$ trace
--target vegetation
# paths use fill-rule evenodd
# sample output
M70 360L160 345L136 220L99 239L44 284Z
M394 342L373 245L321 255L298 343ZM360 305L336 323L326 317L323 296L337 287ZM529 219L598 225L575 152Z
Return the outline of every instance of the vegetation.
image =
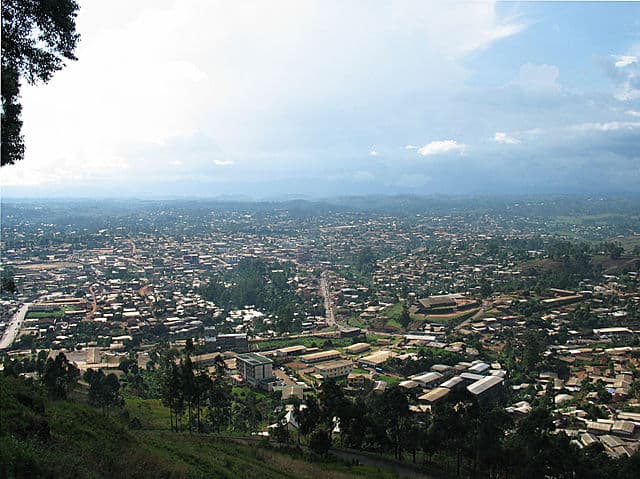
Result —
M241 443L215 437L139 429L126 413L119 415L103 415L86 405L74 402L48 400L45 393L39 386L19 378L0 377L0 476L10 478L113 478L126 477L149 478L201 478L206 477L235 478L309 478L323 477L342 479L362 477L382 478L396 477L368 467L346 465L335 461L319 462L297 450L278 450L267 447L259 442Z
M6 0L2 2L2 65L1 69L2 83L2 124L1 165L13 164L24 157L24 144L21 132L22 126L20 96L21 80L24 79L31 84L49 81L53 74L64 66L65 60L75 60L74 51L80 36L75 31L75 19L79 6L74 0L40 1Z
M302 311L295 306L300 303L296 299L294 288L288 279L291 275L291 268L287 265L271 265L262 260L250 258L241 260L237 267L221 276L212 276L206 285L202 286L199 291L203 298L212 301L225 308L243 308L250 305L259 309L274 312L276 318L274 327L278 332L289 331L300 331L302 322L299 315Z

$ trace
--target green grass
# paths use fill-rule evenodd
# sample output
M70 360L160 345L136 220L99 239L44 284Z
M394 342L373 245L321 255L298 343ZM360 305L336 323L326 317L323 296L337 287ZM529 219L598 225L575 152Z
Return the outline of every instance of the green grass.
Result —
M399 318L402 313L403 303L399 302L391 306L386 308L387 309L383 310L382 315L386 317L391 319L395 319Z
M26 315L26 319L54 318L60 318L64 317L64 312L61 308L53 311L29 311Z
M398 477L390 472L362 466L349 466L337 461L322 462L312 461L300 451L278 450L259 442L250 442L207 435L176 433L160 430L130 430L114 411L106 416L88 405L67 401L47 401L40 389L29 386L22 380L0 377L0 477L15 478L124 478L266 478L322 478L337 479L366 478L382 479ZM150 400L134 400L130 398L126 407L130 411L134 411L148 425L157 425L164 421L164 410L157 402Z
M468 318L472 316L478 312L477 308L461 312L458 314L449 316L431 315L426 315L425 319L431 322L439 323L444 325L452 323L456 324L463 321Z
M251 392L253 392L257 400L266 398L266 394L263 392L253 388L246 386L233 386L232 391L233 394L238 397L244 397Z
M170 430L170 420L169 409L163 405L159 399L143 399L135 397L127 397L125 400L125 407L132 418L134 417L138 418L143 428L151 430Z
M404 379L393 376L386 375L382 374L383 375L379 375L374 379L387 382L389 386L392 386L401 382Z
M385 322L386 326L391 327L397 330L401 330L403 329L401 324L395 319L389 319L386 323Z
M339 338L331 339L312 337L306 337L302 338L296 338L290 339L286 338L261 341L257 341L252 343L253 348L258 351L269 351L281 348L292 346L302 345L308 348L314 347L318 347L322 348L331 345L331 347L342 347L351 345L353 342L353 338Z
M361 328L366 328L367 326L366 322L358 316L354 315L349 318L346 321L349 326Z

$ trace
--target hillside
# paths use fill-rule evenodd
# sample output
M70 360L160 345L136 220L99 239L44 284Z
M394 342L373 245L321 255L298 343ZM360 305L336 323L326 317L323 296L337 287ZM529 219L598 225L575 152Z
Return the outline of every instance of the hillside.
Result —
M396 476L363 466L351 467L338 463L310 462L290 454L276 451L258 443L250 446L206 436L170 433L165 431L130 430L124 419L115 415L105 415L86 405L68 401L48 401L40 390L18 379L0 377L0 477L15 478L159 478L318 478L351 479L368 477L391 478Z

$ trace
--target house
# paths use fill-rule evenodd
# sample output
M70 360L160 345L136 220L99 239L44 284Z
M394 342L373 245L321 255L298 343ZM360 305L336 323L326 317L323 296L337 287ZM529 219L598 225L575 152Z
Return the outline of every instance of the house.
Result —
M236 367L243 380L255 386L263 386L271 380L273 379L273 361L257 353L245 353L243 354L239 354L236 358Z
M316 370L324 379L340 377L347 376L350 372L353 367L353 363L348 360L336 360L334 361L323 362L315 365Z
M418 400L429 404L433 404L443 399L449 394L451 390L447 388L443 387L437 387L418 397Z
M336 350L330 350L326 351L323 351L315 353L308 354L301 356L300 360L304 363L310 364L323 361L327 361L339 358L340 356L340 352Z
M275 351L275 355L279 357L284 357L295 356L303 354L307 351L306 347L302 345L294 345L291 346L280 348Z
M373 374L369 373L349 373L347 377L347 382L348 386L353 388L360 389L365 389L370 387L372 383L373 379Z
M369 350L371 346L367 343L357 343L352 345L345 348L346 353L351 354L359 354Z
M467 386L467 389L472 395L476 397L479 402L483 403L490 402L497 398L500 392L501 386L504 381L503 377L495 376L487 376Z
M363 357L359 359L360 364L370 367L379 367L383 363L396 355L394 352L386 350L380 350L370 355Z
M249 351L248 341L246 333L235 333L231 334L218 334L215 342L215 346L218 351L233 351L243 353Z
M611 433L615 435L624 436L633 436L636 426L633 422L624 420L618 420L613 423L611 429Z
M430 388L439 385L443 378L443 375L439 373L431 371L433 372L428 372L416 375L411 377L412 380L417 383L421 386L426 388Z

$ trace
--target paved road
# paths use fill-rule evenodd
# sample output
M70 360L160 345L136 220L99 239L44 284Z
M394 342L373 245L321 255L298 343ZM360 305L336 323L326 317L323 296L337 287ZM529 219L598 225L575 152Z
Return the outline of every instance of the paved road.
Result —
M12 317L9 324L0 340L0 349L7 349L11 347L17 336L24 321L27 312L30 305L30 303L24 303L19 309Z
M320 285L321 293L324 297L325 311L327 322L329 326L336 327L341 331L344 327L337 323L334 313L333 306L330 295L330 287L328 279L328 271L322 271L321 276Z

